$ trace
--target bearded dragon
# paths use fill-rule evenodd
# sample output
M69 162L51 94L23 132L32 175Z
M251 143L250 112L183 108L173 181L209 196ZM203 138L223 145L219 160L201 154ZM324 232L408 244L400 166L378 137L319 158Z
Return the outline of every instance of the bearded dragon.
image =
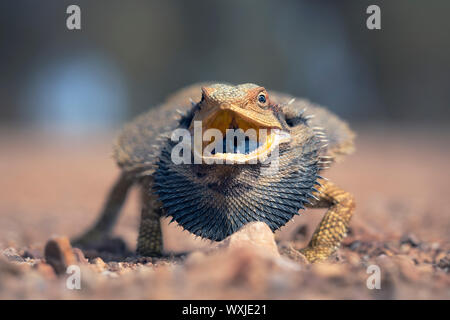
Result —
M263 221L274 231L283 226L306 208L328 208L308 245L299 251L310 263L325 260L336 251L345 235L355 207L353 196L335 185L322 176L323 172L336 160L353 151L354 134L343 121L326 109L303 99L266 89L256 84L244 84L238 85L205 83L193 85L179 91L158 107L152 109L125 126L114 143L114 157L122 172L111 190L100 217L90 230L74 241L75 245L84 246L97 243L108 237L116 221L129 189L134 183L140 186L142 197L141 217L137 245L137 254L143 256L162 256L163 246L160 217L169 216L186 230L198 236L220 242L246 224L255 221ZM200 144L191 143L195 138L184 142L193 148L182 150L187 160L198 160L174 164L174 149L181 141L172 138L176 130L194 134L196 123L203 133L215 128L214 133L227 137L227 131L239 129L246 131L253 128L257 133L256 141L251 147L247 137L238 149L234 138L230 148L220 148L222 141L213 141L215 148L202 154L206 141L200 137ZM273 163L267 163L268 158L277 164L272 168ZM223 140L223 147L231 142ZM271 158L271 154L277 154L277 158ZM262 136L261 129L267 132Z

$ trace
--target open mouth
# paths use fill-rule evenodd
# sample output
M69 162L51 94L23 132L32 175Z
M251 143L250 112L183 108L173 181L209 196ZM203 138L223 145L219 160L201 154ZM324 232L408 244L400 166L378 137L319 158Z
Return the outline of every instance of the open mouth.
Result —
M208 129L216 129L214 134L206 135L207 137L211 136L211 140L203 142L197 146L194 141L194 152L201 155L202 159L209 163L216 162L237 163L257 163L257 161L264 161L269 155L280 143L289 141L290 136L278 126L271 126L260 120L257 116L251 118L248 114L244 114L229 107L212 112L202 120L202 131L204 136ZM217 135L220 131L221 135Z
M246 155L251 153L257 150L261 146L259 142L254 140L247 136L245 136L244 139L240 139L237 137L233 137L233 139L229 139L228 140L226 136L222 141L222 148L214 148L211 152L212 156L213 155L220 153L242 154Z

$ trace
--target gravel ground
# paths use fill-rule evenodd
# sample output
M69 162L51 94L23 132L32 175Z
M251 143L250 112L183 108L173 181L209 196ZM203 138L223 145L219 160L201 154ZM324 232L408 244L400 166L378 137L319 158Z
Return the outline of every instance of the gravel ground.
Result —
M110 185L119 173L110 156L110 142L114 134L87 136L62 136L55 138L48 134L2 129L0 136L0 288L0 298L14 299L47 298L72 298L231 299L237 298L258 299L411 299L450 299L450 226L449 131L411 128L365 128L358 131L357 152L329 170L325 176L356 196L357 208L349 234L339 252L326 263L307 266L293 249L304 247L324 211L310 210L299 216L275 234L275 238L261 226L247 228L227 242L219 245L193 237L174 224L164 223L164 238L168 257L161 259L137 259L128 253L134 250L138 224L139 207L136 189L132 192L115 231L116 240L110 246L118 252L84 252L70 247L66 238L78 235L94 221ZM57 263L79 265L81 269L81 290L69 290L66 286L67 275L57 268ZM369 265L380 267L381 289L367 289ZM47 257L43 254L47 242Z

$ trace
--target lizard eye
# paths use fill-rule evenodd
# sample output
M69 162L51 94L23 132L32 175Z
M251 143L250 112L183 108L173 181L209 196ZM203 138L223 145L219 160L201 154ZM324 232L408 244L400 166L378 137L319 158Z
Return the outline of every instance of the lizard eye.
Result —
M267 100L265 94L261 93L260 93L257 98L259 103L264 104L265 104Z

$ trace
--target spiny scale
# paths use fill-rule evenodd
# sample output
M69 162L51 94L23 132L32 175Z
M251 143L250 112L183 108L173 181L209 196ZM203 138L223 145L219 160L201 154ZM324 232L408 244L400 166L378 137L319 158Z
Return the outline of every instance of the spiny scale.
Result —
M310 152L304 153L300 148L286 144L280 146L279 158L280 168L277 174L265 176L261 174L262 164L230 166L226 165L173 165L169 154L173 143L168 139L166 148L162 151L154 177L154 190L159 196L167 216L171 216L178 224L195 235L217 241L221 240L235 232L247 223L254 221L264 221L272 230L276 230L285 224L310 202L308 198L316 199L313 194L320 169L317 163L319 149L321 142L312 136L309 141L312 147ZM222 170L224 174L221 180L214 178ZM208 172L215 172L209 176ZM198 172L203 174L194 174Z

